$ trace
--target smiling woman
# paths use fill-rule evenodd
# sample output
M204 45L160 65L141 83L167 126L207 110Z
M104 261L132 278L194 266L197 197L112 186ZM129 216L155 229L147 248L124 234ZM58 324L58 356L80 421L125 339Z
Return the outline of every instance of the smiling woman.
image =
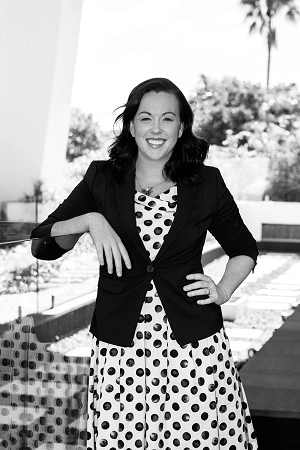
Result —
M89 383L87 450L94 450L99 447L116 448L199 448L203 450L227 448L231 450L255 450L257 446L249 410L241 381L233 361L228 339L224 330L220 305L226 301L255 266L258 246L243 222L237 207L218 170L203 164L209 144L192 133L193 114L189 104L179 89L168 79L156 78L145 81L133 89L119 118L124 126L110 149L110 160L92 162L83 179L66 200L32 233L32 237L43 237L33 245L33 254L40 259L55 259L73 247L82 233L89 232L93 239L101 267L96 304L90 329L93 337ZM230 258L222 278L218 284L203 273L201 258L207 230L214 235Z
M182 135L183 128L183 124L180 119L179 105L176 97L172 94L164 92L154 93L156 92L149 92L143 96L134 119L131 123L130 130L132 135L135 139L138 147L138 151L137 164L143 164L141 159L151 160L161 160L164 165L167 162L176 143L178 138ZM159 150L157 153L153 150Z
M182 136L183 124L180 119L179 105L177 99L173 94L164 92L149 92L143 96L136 114L130 125L131 134L135 139L138 149L138 153L136 163L136 179L142 191L148 194L152 193L154 189L156 193L162 192L173 185L173 181L164 178L162 170L155 171L158 162L164 166L169 159L178 139ZM142 174L142 168L149 164L152 166L152 170ZM143 189L139 179L143 179L143 185L149 186Z

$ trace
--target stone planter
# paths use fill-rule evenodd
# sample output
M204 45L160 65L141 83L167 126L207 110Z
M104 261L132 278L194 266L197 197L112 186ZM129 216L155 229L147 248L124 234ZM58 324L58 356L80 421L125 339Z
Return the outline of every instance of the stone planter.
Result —
M244 314L247 308L247 302L248 296L246 295L243 296L233 295L225 304L221 305L223 319L227 321L233 321L235 320L243 314Z

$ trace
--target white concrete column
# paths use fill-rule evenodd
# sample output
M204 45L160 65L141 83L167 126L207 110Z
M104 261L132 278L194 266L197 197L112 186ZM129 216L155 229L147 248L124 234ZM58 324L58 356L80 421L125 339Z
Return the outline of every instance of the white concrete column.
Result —
M54 184L60 172L65 156L70 118L70 106L82 4L82 0L0 0L0 170L0 201L16 201L25 193L32 194L34 182L40 179Z

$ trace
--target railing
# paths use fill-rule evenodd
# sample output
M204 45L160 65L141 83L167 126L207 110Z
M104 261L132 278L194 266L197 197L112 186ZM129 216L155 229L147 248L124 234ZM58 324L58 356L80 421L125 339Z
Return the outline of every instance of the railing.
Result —
M57 340L82 328L89 323L94 302L99 270L96 254L87 239L83 239L78 248L67 254L57 261L38 261L32 257L30 249L31 242L21 239L25 230L31 231L33 224L23 228L17 224L6 223L1 232L8 239L0 244L0 441L0 447L19 450L39 448L52 449L71 449L82 450L86 448L86 429L87 397L89 366L89 356L72 356L69 351L61 352L50 349ZM84 323L82 313L77 324L71 320L69 314L61 315L59 336L53 324L57 323L57 316L52 320L45 321L45 317L49 311L55 312L59 307L73 305L75 296L81 305L87 302L81 301L88 295L90 307ZM50 331L55 331L50 340L45 339Z

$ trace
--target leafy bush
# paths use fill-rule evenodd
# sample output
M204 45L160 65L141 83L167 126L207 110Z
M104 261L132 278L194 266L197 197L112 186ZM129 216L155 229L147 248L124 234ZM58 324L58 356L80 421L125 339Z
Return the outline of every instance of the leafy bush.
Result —
M229 153L242 156L245 152L254 154L262 154L269 157L270 159L279 158L287 153L295 154L298 150L299 136L298 138L299 131L295 131L291 132L271 122L267 127L265 122L253 122L246 125L244 130L234 135L231 133L231 129L227 131L227 137L225 141L223 141L223 145L227 147Z
M36 263L34 263L22 268L17 268L8 273L2 281L2 285L1 294L11 294L22 293L36 290L37 272L36 268ZM39 263L39 271L38 278L40 290L45 284L51 280L51 278L57 275L59 270L59 266L61 265L61 261L55 263L43 261Z
M276 201L300 202L300 177L299 173L300 161L300 154L295 157L284 157L273 162L271 166L270 184L269 188L265 191L265 195L271 200Z
M247 82L240 81L235 78L226 77L219 81L210 79L202 74L199 83L190 99L190 103L195 115L195 122L194 129L197 134L207 139L212 144L221 145L227 136L227 130L231 130L231 134L236 134L243 130L245 123L259 120L261 117L261 109L264 102L265 91L260 85Z
M71 118L66 157L68 161L72 161L80 156L89 154L89 152L100 150L108 136L102 132L98 123L93 118L92 114L83 113L78 107L71 110Z

